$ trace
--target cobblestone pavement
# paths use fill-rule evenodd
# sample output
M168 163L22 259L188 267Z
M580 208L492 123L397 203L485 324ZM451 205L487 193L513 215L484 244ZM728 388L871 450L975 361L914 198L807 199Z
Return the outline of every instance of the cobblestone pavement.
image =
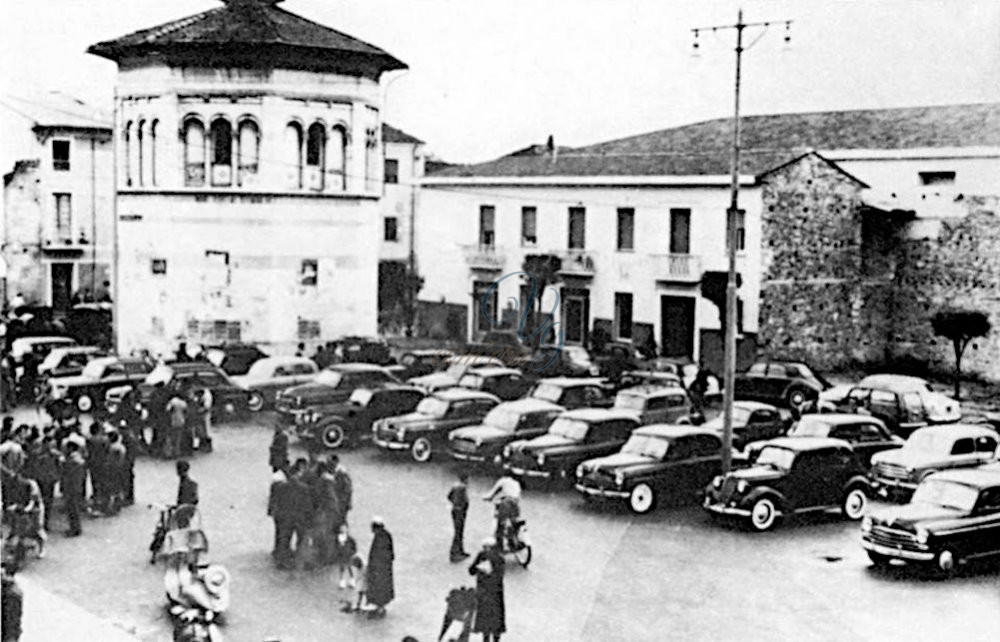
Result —
M530 488L522 502L536 556L528 571L511 565L506 578L508 641L563 640L884 640L1000 640L1000 571L993 565L942 583L905 569L873 570L858 543L858 526L833 516L794 520L775 532L759 535L711 525L698 507L662 508L641 519L622 510L585 506L572 491ZM350 522L362 552L371 543L367 522L374 513L383 516L396 541L396 598L384 620L367 620L339 612L334 571L279 571L271 567L269 553L273 530L264 510L271 470L267 467L268 415L251 422L216 429L216 453L194 457L192 475L200 483L204 523L211 545L210 558L227 566L233 578L233 604L225 629L227 640L239 642L357 640L396 641L409 634L424 642L436 639L448 588L473 584L465 566L447 562L450 528L445 494L452 481L451 466L438 461L424 466L366 448L341 454L354 480L356 499ZM147 641L169 640L160 568L148 565L147 547L156 515L148 503L169 503L175 498L176 482L172 462L141 459L137 471L138 504L115 517L85 520L83 537L70 539L54 533L47 558L31 562L23 574L33 582ZM472 550L492 529L489 505L477 499L494 480L483 474L472 479L467 545Z

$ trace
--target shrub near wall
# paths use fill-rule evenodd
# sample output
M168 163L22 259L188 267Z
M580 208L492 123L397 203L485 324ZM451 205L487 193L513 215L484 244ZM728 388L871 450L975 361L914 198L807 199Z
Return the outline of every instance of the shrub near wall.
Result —
M1000 379L1000 255L1000 218L997 198L965 198L970 213L962 218L942 220L936 235L924 238L906 240L901 245L893 298L892 340L889 347L893 360L913 360L926 362L931 371L948 373L953 367L952 347L948 341L934 336L930 319L937 310L945 306L983 311L987 314L994 329L988 336L973 340L963 358L963 371L994 380Z

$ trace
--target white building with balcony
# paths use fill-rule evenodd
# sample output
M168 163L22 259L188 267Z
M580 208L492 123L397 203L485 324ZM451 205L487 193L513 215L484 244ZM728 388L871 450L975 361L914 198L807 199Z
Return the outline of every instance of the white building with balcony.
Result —
M382 229L379 201L382 196L383 163L380 80L384 72L406 68L404 63L376 47L283 10L279 0L224 0L221 7L91 46L89 52L118 63L115 126L117 140L118 348L169 348L182 339L193 343L254 342L279 352L346 334L372 334L376 331L378 266Z
M483 164L453 167L426 176L422 183L417 254L426 280L421 301L467 304L470 336L489 329L490 322L482 313L483 295L503 275L521 270L525 257L537 253L561 257L560 281L545 295L544 311L555 310L567 344L585 344L596 327L608 330L612 339L637 342L653 337L661 354L699 359L705 355L705 339L715 337L711 352L718 358L719 308L700 294L703 276L727 270L727 226L730 192L731 119L718 119L574 149L537 145ZM738 326L749 339L758 332L763 275L775 244L795 244L795 238L763 237L760 176L811 149L870 189L865 198L883 212L898 208L933 217L936 203L952 202L966 194L995 193L997 147L974 147L967 134L970 128L995 128L996 105L956 105L937 107L751 116L743 118L740 211L734 218L737 231L737 268L740 275ZM502 280L485 307L489 317L526 298L520 277Z
M57 316L64 315L74 301L103 299L109 296L113 241L113 172L112 115L66 95L54 92L40 97L3 97L4 117L11 120L11 132L23 133L18 155L23 156L4 177L1 255L7 268L2 295L8 300L20 293L27 303L51 307Z

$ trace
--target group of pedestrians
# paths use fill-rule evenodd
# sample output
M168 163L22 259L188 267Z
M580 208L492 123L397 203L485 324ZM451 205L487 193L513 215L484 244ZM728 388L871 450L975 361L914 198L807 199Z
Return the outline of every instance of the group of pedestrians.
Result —
M159 382L151 391L146 408L148 416L147 421L152 433L152 438L149 448L150 454L170 459L191 456L194 451L210 452L213 446L210 434L213 408L213 396L210 389L188 390L175 382L167 383ZM122 404L123 409L127 407L136 407L138 390L134 387ZM139 421L137 416L130 421Z

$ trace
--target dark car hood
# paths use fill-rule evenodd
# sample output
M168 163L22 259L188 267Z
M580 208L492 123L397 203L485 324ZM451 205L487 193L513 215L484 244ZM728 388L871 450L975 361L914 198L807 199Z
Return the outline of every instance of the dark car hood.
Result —
M960 510L922 502L917 502L885 509L874 514L873 523L883 524L889 527L912 531L918 526L927 526L934 522L949 521L964 516L964 512Z
M312 398L328 396L335 394L336 389L330 386L313 382L290 387L282 391L283 396L294 397Z
M339 416L349 416L365 409L364 407L353 403L345 402L340 402L324 407L323 413L324 417Z
M395 426L423 424L429 425L434 423L437 419L425 414L412 412L406 414L390 417L385 420L387 424Z
M585 466L590 470L600 470L612 473L617 472L637 472L646 469L659 463L655 460L632 453L623 453L619 452L608 456L594 459L585 462Z

